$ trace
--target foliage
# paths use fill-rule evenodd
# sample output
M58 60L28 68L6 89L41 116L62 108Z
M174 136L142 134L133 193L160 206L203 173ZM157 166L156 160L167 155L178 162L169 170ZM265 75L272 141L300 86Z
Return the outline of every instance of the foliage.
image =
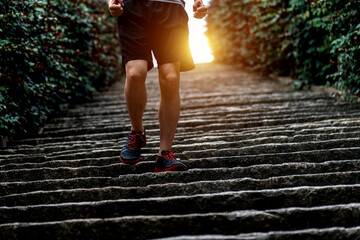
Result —
M119 52L115 28L115 19L109 16L105 2L100 0L66 0L62 1L48 0L1 0L0 5L0 130L0 135L7 135L28 133L40 126L48 117L58 112L62 103L89 99L95 90L105 86L119 73Z
M272 72L279 74L289 74L307 84L331 84L352 94L360 94L360 0L245 0L212 0L207 19L207 35L215 56L215 60L221 62L240 63L246 67L267 73Z

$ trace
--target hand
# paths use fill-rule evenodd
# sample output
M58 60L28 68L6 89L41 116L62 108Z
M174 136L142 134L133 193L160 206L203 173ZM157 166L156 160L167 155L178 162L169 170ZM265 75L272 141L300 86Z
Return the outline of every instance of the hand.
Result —
M194 17L200 19L201 19L207 15L207 12L208 8L203 4L202 0L195 0L194 3L193 7Z
M123 7L124 5L123 0L107 0L108 5L109 9L110 12L112 16L117 17L122 15L123 13Z

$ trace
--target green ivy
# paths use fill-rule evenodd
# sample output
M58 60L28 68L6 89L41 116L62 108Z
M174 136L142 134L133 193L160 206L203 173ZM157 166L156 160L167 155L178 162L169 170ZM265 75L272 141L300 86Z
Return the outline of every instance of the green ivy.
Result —
M61 103L81 101L91 98L93 92L106 86L118 76L120 70L119 51L116 33L116 23L114 18L109 15L105 2L101 0L66 0L62 1L48 0L5 0L0 2L0 135L9 135L29 133L36 129L49 117L59 112Z
M347 93L359 95L360 79L360 0L241 0L237 1L227 0L212 0L210 5L209 14L207 18L208 36L216 61L234 63L240 63L245 67L253 70L292 76L298 80L293 87L300 88L307 84L330 84Z

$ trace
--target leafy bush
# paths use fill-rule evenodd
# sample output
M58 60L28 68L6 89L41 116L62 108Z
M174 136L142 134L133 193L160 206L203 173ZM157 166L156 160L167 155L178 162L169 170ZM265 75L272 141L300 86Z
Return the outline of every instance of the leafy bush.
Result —
M57 1L53 0L5 0L0 2L0 130L0 135L8 135L28 133L40 126L48 117L59 112L61 103L78 101L90 98L94 91L105 86L119 74L119 52L115 27L115 19L109 16L105 2L100 0L88 0L84 1L74 0Z
M207 18L208 36L216 61L235 63L240 63L245 67L255 70L260 70L266 73L274 72L278 74L287 75L289 74L307 84L331 84L352 94L360 94L360 0L332 0L328 1L320 0L242 0L235 1L229 0L211 0L209 14Z

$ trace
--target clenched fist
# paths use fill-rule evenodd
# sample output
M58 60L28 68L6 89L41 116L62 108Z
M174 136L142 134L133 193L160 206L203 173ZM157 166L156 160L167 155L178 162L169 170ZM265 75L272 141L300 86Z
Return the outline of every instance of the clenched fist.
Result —
M200 19L201 19L206 16L208 8L203 4L202 0L195 0L194 3L193 7L194 17Z
M123 0L107 0L107 5L108 3L109 10L112 16L117 17L122 15L123 13L123 7L124 5Z

